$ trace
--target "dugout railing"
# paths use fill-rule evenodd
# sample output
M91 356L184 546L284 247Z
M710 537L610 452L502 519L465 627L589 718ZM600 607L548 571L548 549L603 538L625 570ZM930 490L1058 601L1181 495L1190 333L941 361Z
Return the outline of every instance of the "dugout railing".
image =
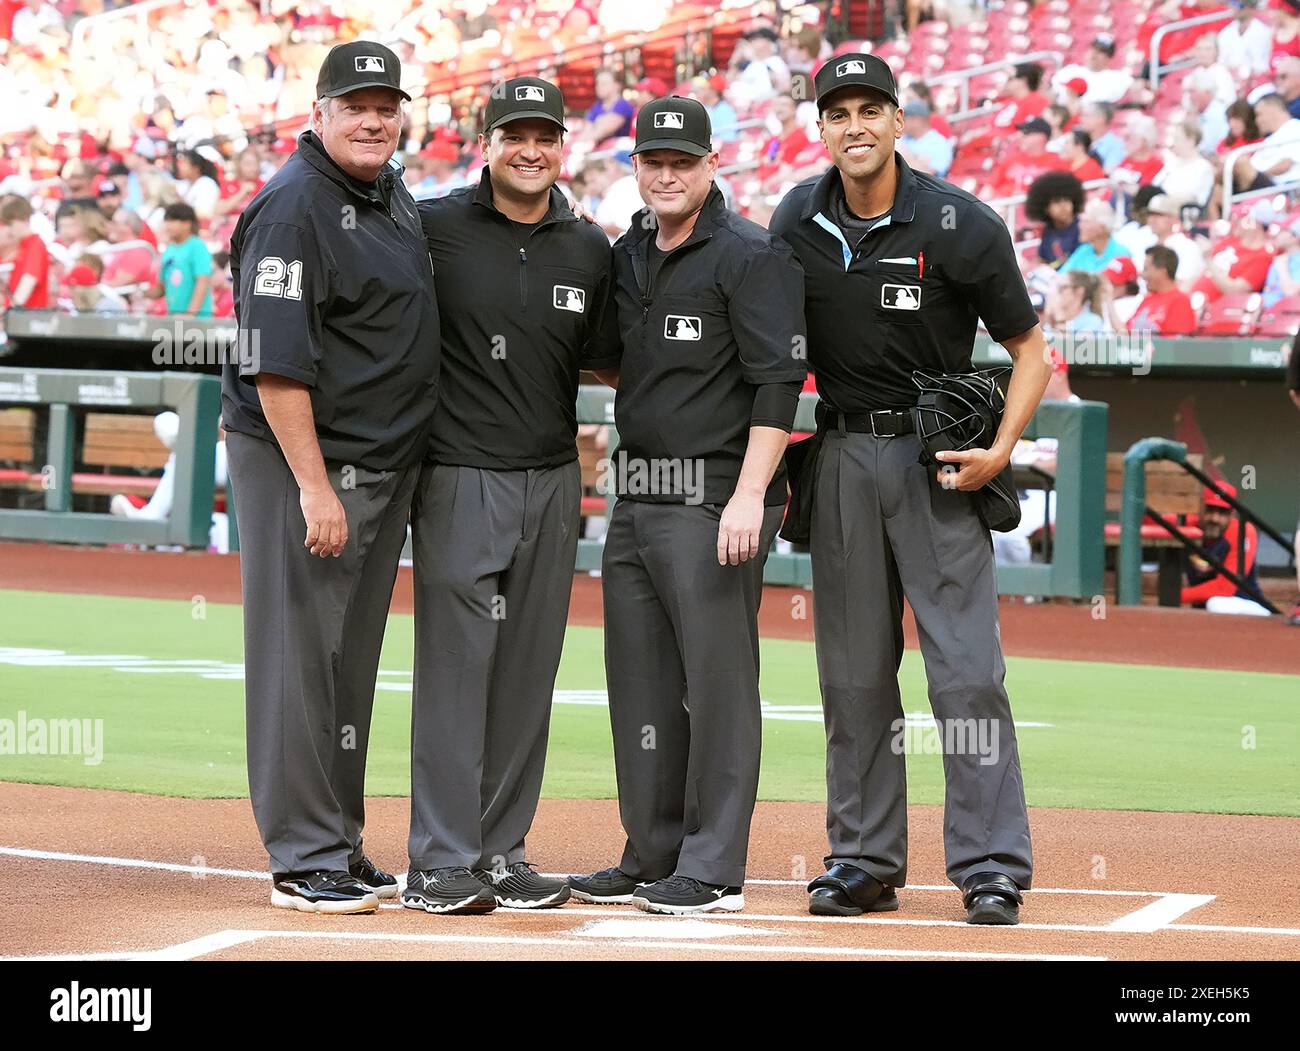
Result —
M1107 405L1096 402L1043 402L1025 432L1025 438L1054 437L1057 441L1057 468L1050 481L1055 511L1045 528L1050 532L1046 561L998 566L999 591L1004 594L1087 599L1102 592L1104 566L1104 511ZM610 429L606 457L616 454L618 438L613 418L614 391L600 386L583 386L578 395L577 417L580 424L604 424ZM771 584L807 587L812 585L811 560L807 551L770 551L764 581ZM600 570L603 540L581 539L575 567L579 572ZM796 431L814 431L817 395L802 393L795 423ZM609 514L614 502L608 470L600 471L600 487Z
M1148 505L1146 463L1164 461L1173 463L1229 504L1241 525L1251 524L1285 550L1291 550L1295 541L1275 529L1188 459L1187 444L1153 436L1134 443L1125 453L1117 573L1117 600L1119 605L1140 605L1142 600L1142 524L1146 520L1163 529L1187 551L1205 561L1253 600L1273 614L1280 612L1257 585L1229 567L1174 522Z
M0 408L28 408L40 419L31 448L40 488L33 494L25 483L22 489L33 506L0 507L0 538L92 544L141 544L206 549L215 501L215 448L220 410L220 380L213 376L175 372L156 373L22 368L0 368ZM176 466L172 513L163 521L147 521L73 509L74 470L80 446L81 418L88 411L99 413L125 412L137 416L169 409L179 414L179 428L174 447Z

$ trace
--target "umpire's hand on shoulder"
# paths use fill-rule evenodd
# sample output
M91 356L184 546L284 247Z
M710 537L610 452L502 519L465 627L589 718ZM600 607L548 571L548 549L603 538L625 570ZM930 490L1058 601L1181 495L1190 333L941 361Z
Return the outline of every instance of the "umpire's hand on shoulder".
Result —
M344 508L337 495L329 485L301 490L300 504L306 525L306 535L304 545L314 555L322 557L338 557L344 551L348 538L348 528Z
M977 449L961 451L937 452L935 458L956 467L956 473L941 467L937 474L937 481L945 488L972 491L979 489L998 475L1009 462L1009 454L995 449Z

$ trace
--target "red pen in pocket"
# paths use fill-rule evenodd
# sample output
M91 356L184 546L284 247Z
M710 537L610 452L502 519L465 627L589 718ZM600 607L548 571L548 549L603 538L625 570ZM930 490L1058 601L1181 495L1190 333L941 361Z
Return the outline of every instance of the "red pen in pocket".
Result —
M923 251L918 251L918 279L923 279L924 271L924 255Z

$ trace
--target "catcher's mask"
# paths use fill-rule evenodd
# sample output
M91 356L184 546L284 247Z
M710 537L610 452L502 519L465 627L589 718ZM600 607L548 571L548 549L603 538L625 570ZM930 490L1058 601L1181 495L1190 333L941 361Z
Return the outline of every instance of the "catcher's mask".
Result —
M989 448L995 439L1006 401L997 381L1010 372L1009 366L972 373L942 374L919 370L913 372L912 379L921 392L913 412L915 430L922 447L919 463L927 467L942 465L934 454L943 451L961 451L974 448ZM1014 529L1020 522L1020 505L1009 464L999 475L972 494L981 519L989 530L1004 532Z

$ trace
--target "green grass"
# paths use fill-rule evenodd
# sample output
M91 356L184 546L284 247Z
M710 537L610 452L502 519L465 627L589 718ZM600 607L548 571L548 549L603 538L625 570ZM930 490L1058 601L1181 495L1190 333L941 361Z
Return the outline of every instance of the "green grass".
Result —
M1011 658L1007 678L1017 721L1053 724L1018 732L1029 803L1037 806L1300 815L1300 717L1295 676ZM192 797L245 796L242 682L236 678L205 678L191 672L133 673L102 666L16 666L0 649L0 719L103 719L105 756L99 765L87 765L80 756L0 755L0 780L116 789ZM72 655L130 655L158 660L241 661L241 610L212 604L198 611L187 602L0 591L0 644L8 648L57 649ZM615 795L608 715L603 706L555 705L544 794L553 797L606 798ZM821 723L766 720L761 798L783 800L823 800L824 739ZM367 788L375 795L405 795L409 790L409 694L380 690L376 699ZM806 642L764 640L762 693L774 705L817 705L818 695L813 648ZM604 687L601 634L596 628L569 628L557 689L598 690ZM908 756L910 799L920 803L941 803L944 789L939 755ZM395 616L390 621L381 668L410 673L412 618ZM928 711L920 656L909 651L901 673L905 710Z

